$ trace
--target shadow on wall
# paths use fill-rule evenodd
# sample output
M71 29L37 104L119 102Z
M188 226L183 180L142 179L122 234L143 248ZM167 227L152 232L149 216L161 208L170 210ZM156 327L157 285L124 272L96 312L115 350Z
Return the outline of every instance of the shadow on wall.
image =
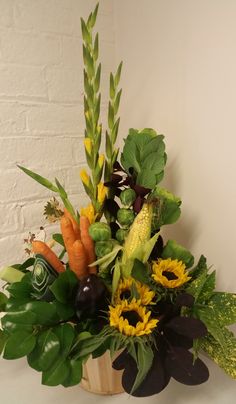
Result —
M179 158L176 157L170 161L166 169L165 178L161 186L163 186L172 193L177 196L182 200L181 210L181 215L179 219L175 224L164 226L162 232L165 240L171 239L175 239L178 243L183 245L191 251L191 248L194 244L200 234L201 230L199 226L199 222L197 217L194 213L194 207L191 206L191 209L188 209L178 190L181 189L180 182L180 177L178 167Z

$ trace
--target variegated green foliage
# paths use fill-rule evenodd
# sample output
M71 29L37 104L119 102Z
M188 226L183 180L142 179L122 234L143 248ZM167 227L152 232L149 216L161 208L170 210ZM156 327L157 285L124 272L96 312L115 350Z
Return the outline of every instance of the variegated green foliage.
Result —
M212 336L208 336L201 340L201 344L200 345L203 350L207 353L214 362L219 366L229 375L236 380L236 339L232 332L231 332L226 328L222 328L221 330L223 337L227 343L227 350L225 350L219 342Z
M150 199L155 199L156 201L154 207L152 225L152 231L154 231L161 227L162 225L171 224L177 221L180 216L181 212L180 206L181 204L181 200L170 192L163 188L157 186L150 195Z

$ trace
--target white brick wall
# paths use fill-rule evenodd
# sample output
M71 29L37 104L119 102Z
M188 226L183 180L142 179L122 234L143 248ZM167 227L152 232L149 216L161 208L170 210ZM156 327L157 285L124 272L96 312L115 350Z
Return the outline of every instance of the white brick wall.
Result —
M0 266L20 262L25 258L23 241L29 231L36 232L42 224L49 227L48 234L55 228L47 225L42 214L45 203L53 194L29 178L17 168L16 164L21 164L52 180L56 177L64 184L76 209L85 202L85 195L79 177L80 168L85 164L85 160L82 143L84 127L83 104L83 79L82 42L80 30L80 16L86 18L96 4L97 0L0 0L0 206ZM97 26L100 36L100 54L103 67L102 88L106 95L103 99L102 108L103 124L106 125L106 100L108 92L109 71L114 70L113 0L101 0Z

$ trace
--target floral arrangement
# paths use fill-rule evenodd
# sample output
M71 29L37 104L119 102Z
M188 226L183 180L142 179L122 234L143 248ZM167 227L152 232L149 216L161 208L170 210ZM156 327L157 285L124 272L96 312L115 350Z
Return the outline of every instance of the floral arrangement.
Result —
M28 241L31 256L24 263L10 266L1 271L1 279L6 281L6 294L1 292L0 297L1 310L5 313L1 321L0 348L5 359L15 359L26 356L29 366L42 373L42 384L50 386L61 385L68 387L81 383L83 365L89 357L96 358L102 356L108 349L112 358L118 353L113 362L114 369L123 370L122 383L125 391L134 396L149 396L160 392L166 387L172 377L179 382L188 385L199 385L210 377L207 367L199 356L202 350L235 380L236 376L236 339L228 327L236 321L236 294L215 291L216 275L209 267L203 255L194 266L194 258L190 251L173 240L164 241L161 234L162 226L176 222L180 215L181 200L159 185L163 177L167 156L165 151L164 136L156 133L153 129L130 129L119 159L119 149L115 147L119 126L118 112L121 95L119 85L122 67L121 62L115 74L110 73L110 99L108 109L108 128L105 134L105 154L100 153L102 126L100 122L100 89L101 65L98 61L99 47L98 34L92 35L98 10L98 4L86 22L81 18L83 41L84 76L85 153L89 170L81 170L81 179L85 190L91 202L79 212L73 207L64 188L56 178L54 183L21 166L24 172L59 196L62 204L54 197L45 206L45 216L52 222L59 221L61 232L52 235L53 241L38 240L33 234Z

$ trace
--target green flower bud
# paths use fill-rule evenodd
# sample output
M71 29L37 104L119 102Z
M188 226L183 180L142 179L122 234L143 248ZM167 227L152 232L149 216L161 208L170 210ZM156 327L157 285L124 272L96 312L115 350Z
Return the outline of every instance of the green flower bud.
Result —
M95 253L98 258L100 258L111 252L113 248L113 244L111 240L107 241L97 241L95 244Z
M106 241L110 239L111 239L111 230L108 224L100 222L96 222L92 224L91 224L89 228L89 233L91 237L95 242L100 241Z
M116 239L122 244L124 241L128 233L128 230L122 229L118 229L116 233Z
M123 226L129 226L133 223L135 216L135 214L133 210L124 208L122 208L118 210L117 215L117 219L119 223Z
M122 191L120 195L120 199L123 205L129 207L133 204L136 198L136 194L134 190L130 188Z

